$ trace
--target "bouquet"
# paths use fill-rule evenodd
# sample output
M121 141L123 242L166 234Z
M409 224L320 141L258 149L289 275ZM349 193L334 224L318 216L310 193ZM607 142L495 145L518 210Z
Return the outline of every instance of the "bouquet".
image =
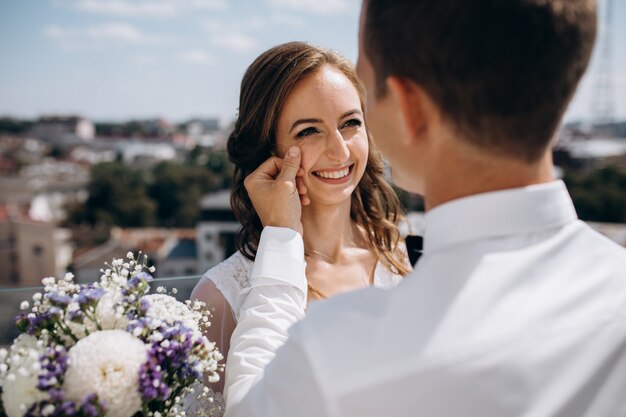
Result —
M185 416L181 400L191 392L196 381L208 375L209 382L217 381L223 366L218 364L223 357L201 331L209 324L209 312L200 301L180 303L162 287L158 287L155 294L149 294L154 267L147 268L147 257L139 255L137 260L130 251L125 259L116 259L102 271L100 282L84 285L75 284L70 272L63 279L43 278L44 292L32 295L32 307L27 300L21 303L22 312L15 320L21 333L14 341L9 351L0 349L0 383L5 411L9 417L55 416L114 417L149 416Z

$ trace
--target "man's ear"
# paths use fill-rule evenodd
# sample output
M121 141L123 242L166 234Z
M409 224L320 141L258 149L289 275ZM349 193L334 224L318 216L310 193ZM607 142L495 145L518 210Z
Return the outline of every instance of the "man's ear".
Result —
M400 119L403 124L403 129L406 133L404 140L408 144L418 138L424 131L426 127L427 118L424 110L430 106L425 101L427 97L422 89L413 82L405 78L391 76L386 79L387 86L392 97L399 112Z

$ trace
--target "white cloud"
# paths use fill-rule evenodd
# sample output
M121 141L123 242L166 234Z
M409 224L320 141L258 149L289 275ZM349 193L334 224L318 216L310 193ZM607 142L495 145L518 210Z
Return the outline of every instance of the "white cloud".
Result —
M272 23L280 25L288 26L293 27L298 27L302 26L306 23L302 18L288 13L279 12L272 14L271 19Z
M108 42L120 42L139 45L153 45L162 43L168 39L166 37L148 34L134 26L123 22L109 22L80 28L71 28L55 25L51 25L44 28L44 35L55 41L61 47L72 49L78 49L93 46L97 43Z
M67 28L56 25L51 25L44 28L44 35L48 38L53 40L60 48L68 50L77 50L86 48L87 46L81 33L81 31L73 28Z
M94 13L124 16L147 17L166 17L175 15L183 11L190 10L224 10L228 5L227 0L122 0L77 0L75 6L81 10Z
M122 41L137 44L143 44L158 43L159 39L158 37L149 35L141 31L135 27L129 24L121 22L112 22L91 26L85 29L85 33L87 37L98 40L105 40Z
M55 25L52 25L44 28L44 34L49 38L60 41L69 39L77 37L79 33L76 29L70 29Z
M156 64L158 60L157 60L156 56L148 54L138 54L130 58L130 63L132 64L141 66L152 65Z
M286 9L301 12L310 12L322 15L327 15L349 11L357 11L360 3L355 0L265 0L269 5L278 9Z
M207 18L202 21L202 26L211 33L223 31L249 32L263 29L267 27L269 23L267 19L257 16L246 18L240 18L230 21L226 21L213 18Z
M203 26L209 33L209 38L212 45L225 49L234 50L238 52L247 52L254 49L258 46L258 38L250 34L250 32L262 29L266 27L268 23L265 19L258 17L254 17L230 22L213 19L204 19Z
M180 54L179 59L184 62L196 64L209 64L214 61L211 56L209 56L206 52L199 50L190 50Z
M221 48L233 50L240 52L246 52L252 50L258 46L257 40L253 37L242 33L234 32L228 33L217 33L212 36L211 39L212 44Z

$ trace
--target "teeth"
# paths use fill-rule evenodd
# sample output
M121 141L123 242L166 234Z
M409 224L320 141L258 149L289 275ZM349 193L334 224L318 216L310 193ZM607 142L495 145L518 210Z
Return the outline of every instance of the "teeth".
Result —
M317 172L314 174L322 178L333 179L337 179L342 178L348 175L350 170L348 166L347 168L337 171L331 171Z

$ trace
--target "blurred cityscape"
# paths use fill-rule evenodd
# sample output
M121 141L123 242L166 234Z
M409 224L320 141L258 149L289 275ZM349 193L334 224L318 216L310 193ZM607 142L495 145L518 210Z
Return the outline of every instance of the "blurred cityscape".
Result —
M225 150L228 126L221 126L216 118L196 119L175 125L161 119L132 121L121 123L98 123L76 115L40 117L36 120L0 119L0 288L38 286L44 276L60 276L71 270L81 283L96 280L105 261L124 256L129 250L146 254L157 268L157 277L174 277L199 275L232 253L238 225L229 204L232 169ZM565 180L572 194L580 217L622 245L626 243L626 122L598 125L568 124L561 129L554 153L557 175ZM419 212L422 203L418 197L399 192L408 212ZM414 230L419 229L419 214L413 213Z

